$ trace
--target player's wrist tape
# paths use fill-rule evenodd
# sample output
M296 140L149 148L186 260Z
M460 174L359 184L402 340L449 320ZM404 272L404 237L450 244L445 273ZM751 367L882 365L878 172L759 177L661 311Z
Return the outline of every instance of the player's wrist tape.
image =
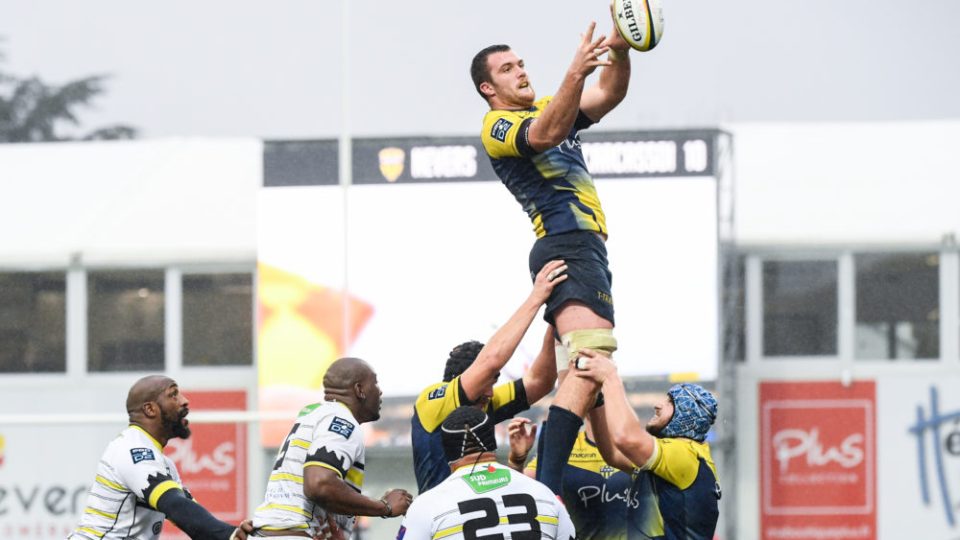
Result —
M380 517L385 519L391 517L392 517L392 507L385 497L379 500L384 504L384 513Z

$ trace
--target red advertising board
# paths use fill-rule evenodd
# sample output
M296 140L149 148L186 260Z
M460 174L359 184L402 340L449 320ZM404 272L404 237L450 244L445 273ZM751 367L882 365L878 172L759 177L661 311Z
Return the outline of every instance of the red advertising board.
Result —
M191 424L192 436L187 439L171 439L164 450L175 462L183 484L199 503L220 519L235 525L247 516L247 427L244 422L231 423ZM186 393L192 413L199 411L228 410L247 410L247 392L241 391L192 391ZM180 540L189 538L168 521L164 526L163 540Z
M876 540L876 394L874 381L859 381L846 386L831 382L761 382L759 390L760 412L761 498L761 535L763 539L813 540L827 538Z

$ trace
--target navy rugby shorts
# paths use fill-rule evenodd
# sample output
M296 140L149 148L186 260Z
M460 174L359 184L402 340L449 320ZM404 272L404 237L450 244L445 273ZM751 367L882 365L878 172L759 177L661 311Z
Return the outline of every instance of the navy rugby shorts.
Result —
M529 268L532 280L546 263L552 260L564 260L568 267L566 273L569 277L555 288L547 303L544 319L555 327L554 313L565 303L572 300L583 302L595 313L614 324L614 308L611 290L612 275L609 269L605 242L599 234L589 231L574 231L567 233L541 237L534 244L529 255Z

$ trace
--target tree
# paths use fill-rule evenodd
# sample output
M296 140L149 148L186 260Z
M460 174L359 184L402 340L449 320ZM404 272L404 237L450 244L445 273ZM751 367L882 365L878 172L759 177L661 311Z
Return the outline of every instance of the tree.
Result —
M131 139L136 137L137 129L126 125L115 125L99 128L79 137L63 135L58 132L58 127L66 124L81 125L77 115L78 109L89 106L94 99L105 92L104 84L107 78L103 75L88 76L59 86L48 84L36 76L21 78L0 70L0 143L81 140ZM4 57L0 51L0 62Z

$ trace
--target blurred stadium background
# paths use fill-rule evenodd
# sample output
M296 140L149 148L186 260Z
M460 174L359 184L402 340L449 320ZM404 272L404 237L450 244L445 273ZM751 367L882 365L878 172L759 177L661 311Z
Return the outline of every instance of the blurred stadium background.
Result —
M203 503L227 520L240 520L259 503L277 447L299 406L317 399L324 368L336 357L355 354L374 364L386 395L382 420L364 427L368 446L367 491L377 496L389 487L415 488L409 446L412 396L440 377L448 349L466 339L486 340L527 294L526 255L533 237L526 219L491 171L475 133L484 110L465 76L468 59L483 45L506 40L525 55L540 95L552 93L586 21L604 17L604 3L568 2L555 9L495 1L481 8L430 3L169 3L163 10L104 0L82 4L16 2L0 7L5 70L67 78L104 71L114 73L103 108L82 113L81 125L127 121L142 130L139 141L0 144L0 472L0 539L57 539L74 526L103 446L126 423L121 404L129 385L143 374L163 371L178 381L191 400L195 437L169 445L187 484ZM958 3L923 1L906 17L893 1L786 4L742 0L725 4L700 1L667 5L665 41L652 53L634 56L635 77L627 101L582 140L609 219L622 368L639 415L646 418L654 398L675 380L699 380L720 395L721 416L711 438L723 488L718 539L957 538L960 467L960 378L960 253L957 249L960 136L960 70L956 69ZM503 376L519 377L537 349L544 324L537 320ZM372 520L363 538L392 538L400 520ZM526 415L539 420L546 406L542 402Z

